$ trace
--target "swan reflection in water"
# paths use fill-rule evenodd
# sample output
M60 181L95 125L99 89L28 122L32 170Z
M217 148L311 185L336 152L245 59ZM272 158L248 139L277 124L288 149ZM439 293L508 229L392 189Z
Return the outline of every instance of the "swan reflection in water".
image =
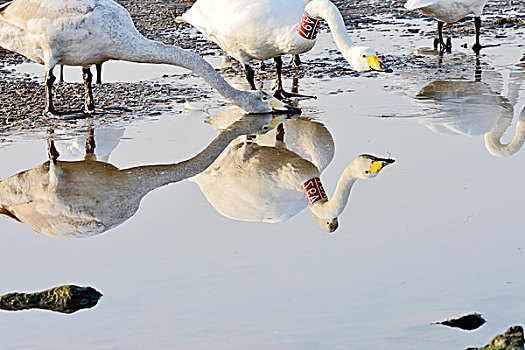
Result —
M503 78L500 73L493 71L481 72L479 57L476 63L475 79L471 81L464 79L458 79L436 80L422 88L416 96L417 101L432 113L432 117L421 117L417 119L434 132L441 134L450 134L470 136L484 135L485 146L489 153L497 157L507 157L519 151L525 141L525 109L523 109L518 117L515 133L511 141L507 143L502 142L503 135L512 123L519 100L522 83L525 76L523 69L514 70L509 72L506 97L498 92L504 91L501 83Z
M393 163L393 159L384 159L369 155L361 155L352 160L341 176L333 196L329 201L319 179L320 174L333 158L334 146L332 136L322 123L302 118L293 118L278 125L276 131L261 135L257 141L252 138L236 143L215 160L211 167L189 180L196 182L207 199L220 214L235 220L277 223L293 217L310 204L310 210L317 224L325 231L332 232L338 228L338 217L346 206L350 191L356 180L373 178L387 165Z
M175 164L138 166L126 169L120 169L113 165L96 158L93 132L89 132L86 144L86 157L80 161L60 161L58 152L52 139L48 140L48 148L49 160L32 169L21 172L0 182L0 214L25 224L36 232L57 237L86 237L102 233L121 224L135 214L143 197L155 188L186 179L205 170L236 137L248 134L256 134L267 131L272 120L272 115L243 116L224 130L201 152L192 158Z

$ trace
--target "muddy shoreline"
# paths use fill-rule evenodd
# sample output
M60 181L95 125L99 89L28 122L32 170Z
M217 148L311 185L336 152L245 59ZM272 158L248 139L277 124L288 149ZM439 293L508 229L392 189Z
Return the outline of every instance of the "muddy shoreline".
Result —
M130 13L138 30L148 38L195 51L202 55L222 55L222 51L188 25L175 23L175 18L191 7L192 2L182 2L166 0L123 0L119 1ZM0 73L4 77L0 81L0 134L15 129L23 129L47 124L40 119L42 113L44 88L42 84L43 78L15 75L9 67L27 61L24 57L0 48ZM169 102L182 102L186 99L206 98L211 88L203 82L201 88L189 89L171 82L115 83L107 83L93 88L97 106L104 108L125 107L130 109L133 113L123 113L122 117L131 118L146 116L170 109ZM349 31L372 27L378 24L388 24L389 19L424 18L416 12L406 11L403 7L404 1L363 1L351 2L339 0L334 1L342 13ZM313 77L356 76L360 74L351 70L338 55L331 61L309 60L306 54L304 60L311 65L295 68L286 62L284 70L287 77ZM490 1L485 8L483 22L483 35L492 35L503 25L494 23L496 18L507 18L511 11L525 12L525 6L518 1L501 1ZM57 108L80 109L82 103L83 85L79 83L65 83L56 84ZM471 19L460 20L466 24L446 26L446 30L454 37L475 34ZM383 58L390 66L402 68L404 63L400 58L384 53ZM258 71L258 79L273 79L274 73L272 63L268 60L266 71ZM221 74L229 76L244 74L239 65L235 65L221 70ZM435 33L434 31L407 33L407 35L423 35L431 41ZM338 65L338 69L333 70L334 62ZM519 25L510 23L503 26ZM325 23L324 29L329 30Z

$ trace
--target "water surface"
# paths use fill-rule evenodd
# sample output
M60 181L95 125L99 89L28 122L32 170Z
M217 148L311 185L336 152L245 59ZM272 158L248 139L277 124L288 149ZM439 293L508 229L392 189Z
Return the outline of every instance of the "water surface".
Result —
M218 214L193 181L181 181L155 190L144 197L136 213L120 225L97 236L83 239L55 239L36 233L27 226L5 218L0 219L3 294L13 291L35 291L62 284L90 285L105 294L96 308L71 315L34 311L0 314L0 333L4 348L31 349L83 348L98 349L130 348L253 349L459 349L486 344L495 334L523 321L525 306L523 299L525 256L521 206L524 189L525 153L520 148L502 158L489 153L484 136L503 118L513 118L502 140L510 142L525 102L523 55L524 29L509 29L505 38L483 37L483 42L501 45L483 50L477 65L474 53L458 44L473 42L471 36L454 40L454 51L444 56L412 53L431 43L418 35L398 36L410 27L435 24L418 20L384 27L392 31L356 31L360 40L383 54L396 71L392 74L366 73L355 76L300 79L300 92L317 94L318 99L299 101L304 116L323 123L335 142L335 156L320 176L330 197L339 176L353 157L364 152L397 159L374 180L357 182L345 211L339 216L339 229L331 236L320 230L307 209L278 224L236 221ZM216 93L210 99L198 101L207 111L186 112L184 104L175 104L172 112L129 122L94 122L95 136L111 126L115 142L109 144L109 162L120 169L145 165L176 163L196 155L217 136L212 117L228 108ZM47 133L45 129L6 136L0 146L0 180L47 161ZM478 85L492 99L482 99L487 107L466 101L475 94L421 96L422 89L435 81L452 80ZM55 136L68 160L82 160L87 121L78 121L73 129L64 122L55 127ZM476 311L489 321L480 329L470 333L429 323ZM314 51L304 56L303 62L335 59L326 33ZM156 67L140 76L130 66L125 80L158 79L166 72ZM121 80L110 64L104 67L109 80ZM198 78L180 81L183 85L198 82ZM263 87L269 91L272 82L267 80ZM291 80L285 78L285 88L290 88ZM476 69L482 71L476 82Z

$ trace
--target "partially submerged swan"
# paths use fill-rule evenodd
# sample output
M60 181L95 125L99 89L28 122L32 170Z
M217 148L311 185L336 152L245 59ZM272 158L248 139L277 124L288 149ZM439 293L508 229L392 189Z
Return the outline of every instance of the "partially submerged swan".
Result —
M263 92L240 91L233 88L216 72L214 68L198 55L188 51L147 39L137 31L129 14L122 6L111 0L14 0L0 6L0 46L17 53L45 66L46 75L44 113L51 116L59 115L53 104L52 87L55 80L52 70L58 64L82 67L85 89L85 112L93 112L95 107L91 86L92 78L90 66L94 64L100 64L110 59L144 63L169 64L186 68L199 75L223 96L249 113L268 113L275 109L297 111L286 107Z
M108 163L96 160L93 139L88 137L85 160L79 161L58 161L59 154L52 139L48 143L48 151L50 160L32 169L21 172L0 182L0 214L25 224L36 232L56 237L65 237L82 238L102 233L121 224L135 214L143 197L155 188L183 180L199 173L207 168L235 138L247 134L255 134L266 131L273 117L269 115L256 115L242 118L220 133L202 152L188 160L173 164L139 166L126 169L120 169Z
M441 51L446 49L450 49L450 43L445 44L443 38L442 29L444 23L454 23L473 13L476 32L476 40L472 50L478 51L482 48L480 41L481 15L484 7L488 0L408 0L404 6L409 10L417 10L427 16L435 18L438 22L438 37L434 42L435 49L439 45Z
M325 19L330 27L334 39L339 50L355 71L383 70L374 50L364 46L356 46L348 36L341 14L334 4L328 0L315 0L307 1L306 7L304 0L198 0L189 10L175 20L193 25L209 39L213 41L218 45L230 56L235 58L245 68L247 79L251 88L255 90L254 72L249 64L251 59L263 60L274 58L277 72L275 97L287 97L295 95L284 92L282 86L281 71L282 63L281 56L287 54L297 55L309 51L314 47L321 20Z
M220 214L233 219L245 221L280 222L295 215L309 205L311 213L319 226L327 232L334 232L338 226L338 217L345 207L352 187L357 179L367 179L375 177L386 165L393 163L394 159L384 159L369 155L360 155L350 163L341 176L332 199L328 200L319 178L320 170L310 161L287 149L284 140L285 131L283 124L279 124L274 146L262 146L255 142L249 140L230 147L208 169L189 180L196 182L208 200Z

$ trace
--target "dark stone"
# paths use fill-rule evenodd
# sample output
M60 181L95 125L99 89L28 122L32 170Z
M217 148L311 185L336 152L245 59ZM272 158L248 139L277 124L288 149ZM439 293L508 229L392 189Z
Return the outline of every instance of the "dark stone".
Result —
M485 346L481 348L467 348L467 350L523 350L525 341L524 342L523 327L519 325L510 327L503 335L498 335L494 337L490 343Z
M15 311L31 309L42 309L64 313L72 313L82 309L94 307L103 295L92 287L81 287L74 285L64 285L40 292L30 293L11 293L0 296L0 309L11 311Z
M449 319L445 321L437 322L438 323L446 326L459 328L465 330L473 330L478 328L483 325L487 321L482 318L480 314L474 313L468 315L464 315L460 317L452 319Z

